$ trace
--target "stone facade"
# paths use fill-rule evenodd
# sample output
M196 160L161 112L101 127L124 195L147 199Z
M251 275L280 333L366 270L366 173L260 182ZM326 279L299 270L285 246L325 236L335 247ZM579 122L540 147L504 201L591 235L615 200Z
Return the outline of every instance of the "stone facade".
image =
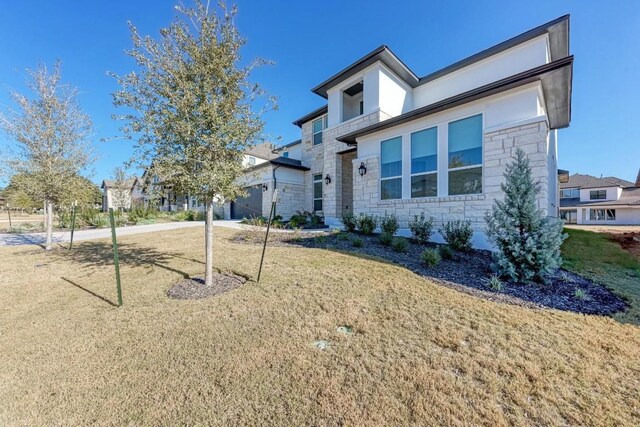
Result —
M345 205L342 199L344 193L347 197L353 191L349 182L343 182L343 164L342 159L344 155L337 153L350 148L347 144L337 141L336 138L345 134L373 124L389 116L379 110L372 113L360 116L323 131L323 144L313 145L312 120L302 125L302 165L311 168L305 175L305 192L302 207L308 211L313 211L313 175L322 174L323 178L329 175L332 182L328 185L323 184L323 209L321 213L325 218L325 222L331 225L338 225ZM349 187L346 194L342 191L345 185Z
M394 214L398 217L401 229L407 229L409 220L423 212L428 216L434 217L437 227L444 222L458 219L471 221L474 231L483 232L485 224L484 219L485 213L490 210L495 200L504 198L500 186L504 181L505 166L513 160L516 148L523 148L529 159L534 179L541 184L541 191L538 197L538 207L546 213L548 205L547 182L549 175L547 160L548 129L546 120L534 123L485 133L483 147L483 194L472 195L408 199L380 200L379 187L379 155L353 159L353 197L355 214L365 213L377 215ZM360 162L364 162L368 171L363 177L359 176L358 169Z

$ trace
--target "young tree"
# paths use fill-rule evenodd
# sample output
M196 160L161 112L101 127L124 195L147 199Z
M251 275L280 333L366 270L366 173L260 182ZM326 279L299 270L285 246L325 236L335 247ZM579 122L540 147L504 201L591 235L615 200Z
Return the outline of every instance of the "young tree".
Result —
M137 140L136 159L142 167L153 164L153 169L165 186L178 194L188 194L206 202L205 247L206 251L205 282L210 287L213 276L213 213L214 197L233 200L244 192L235 182L242 172L243 151L261 136L263 128L262 113L268 108L275 105L272 98L257 112L253 107L258 99L265 95L258 85L250 83L249 78L252 69L267 62L259 59L246 66L241 65L240 49L245 43L234 24L236 9L228 10L222 3L218 11L210 10L208 2L197 1L192 9L176 6L179 15L168 27L161 30L159 40L140 36L135 26L129 24L134 47L128 53L137 63L139 70L123 76L115 76L122 88L114 94L114 105L128 108L133 112L116 118L126 120L123 130L128 136Z
M488 237L497 249L494 256L499 273L516 281L543 281L551 273L561 265L560 247L566 236L562 232L562 222L545 216L537 207L536 197L540 191L540 186L533 181L529 161L521 149L517 149L515 161L507 166L505 174L506 182L500 186L505 195L504 201L496 201L491 212L486 215L487 231Z
M40 66L36 71L28 70L28 86L34 95L33 99L13 91L12 96L18 108L0 114L0 126L20 147L20 154L7 160L7 165L14 174L22 174L22 189L31 197L43 201L45 208L46 250L50 250L52 241L53 208L69 191L68 182L91 163L92 159L88 138L92 130L91 119L81 111L77 103L77 89L61 82L61 65L58 61L51 72L44 66Z

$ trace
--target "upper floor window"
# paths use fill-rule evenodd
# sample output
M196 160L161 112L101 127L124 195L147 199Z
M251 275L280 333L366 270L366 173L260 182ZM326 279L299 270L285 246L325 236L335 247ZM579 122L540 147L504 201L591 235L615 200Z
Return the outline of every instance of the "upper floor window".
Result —
M327 116L324 116L312 122L312 129L313 135L312 139L313 141L313 145L318 145L322 143L322 132L326 127L327 121L326 123Z
M381 142L381 199L398 199L402 198L402 137L398 137L387 140Z
M448 124L448 161L449 195L454 195L477 194L482 193L482 142L483 138L482 121L482 114L455 121Z
M411 134L411 197L437 197L437 126L429 129L416 132Z
M578 198L580 197L579 193L579 189L575 188L576 189L564 189L560 190L560 197L561 199L574 198Z
M590 200L602 200L606 199L606 190L591 190L590 193Z
M251 156L250 155L247 159L247 164L250 166L252 166L256 164L256 158Z
M283 152L282 156L286 158L290 157L289 156L289 152L288 151L284 151L286 152Z

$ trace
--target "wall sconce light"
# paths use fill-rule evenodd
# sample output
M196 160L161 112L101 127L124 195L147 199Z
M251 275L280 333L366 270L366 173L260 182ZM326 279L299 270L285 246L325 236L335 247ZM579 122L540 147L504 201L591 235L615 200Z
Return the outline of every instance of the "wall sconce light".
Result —
M358 169L359 173L361 177L366 174L367 170L367 169L364 162L361 162L361 163Z
M331 183L331 178L328 173L325 178L325 184L328 185Z
M262 188L263 192L269 191L268 190L268 186L266 183L262 185Z

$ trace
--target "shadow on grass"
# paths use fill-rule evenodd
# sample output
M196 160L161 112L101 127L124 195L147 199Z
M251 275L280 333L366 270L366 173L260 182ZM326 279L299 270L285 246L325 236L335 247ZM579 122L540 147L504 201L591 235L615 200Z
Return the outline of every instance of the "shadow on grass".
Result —
M153 265L164 269L171 272L180 274L184 278L190 278L189 274L181 270L169 266L168 263L177 258L192 262L203 263L194 259L184 257L182 253L168 250L161 251L154 248L138 244L124 243L118 245L118 251L119 261L121 266L132 266L136 267ZM114 266L113 249L111 243L98 241L86 241L76 246L70 251L62 249L55 252L57 256L80 266L85 269L89 269L102 266Z
M74 282L64 277L61 277L64 281L78 288L99 299L107 303L112 306L117 307L117 304L110 300Z

